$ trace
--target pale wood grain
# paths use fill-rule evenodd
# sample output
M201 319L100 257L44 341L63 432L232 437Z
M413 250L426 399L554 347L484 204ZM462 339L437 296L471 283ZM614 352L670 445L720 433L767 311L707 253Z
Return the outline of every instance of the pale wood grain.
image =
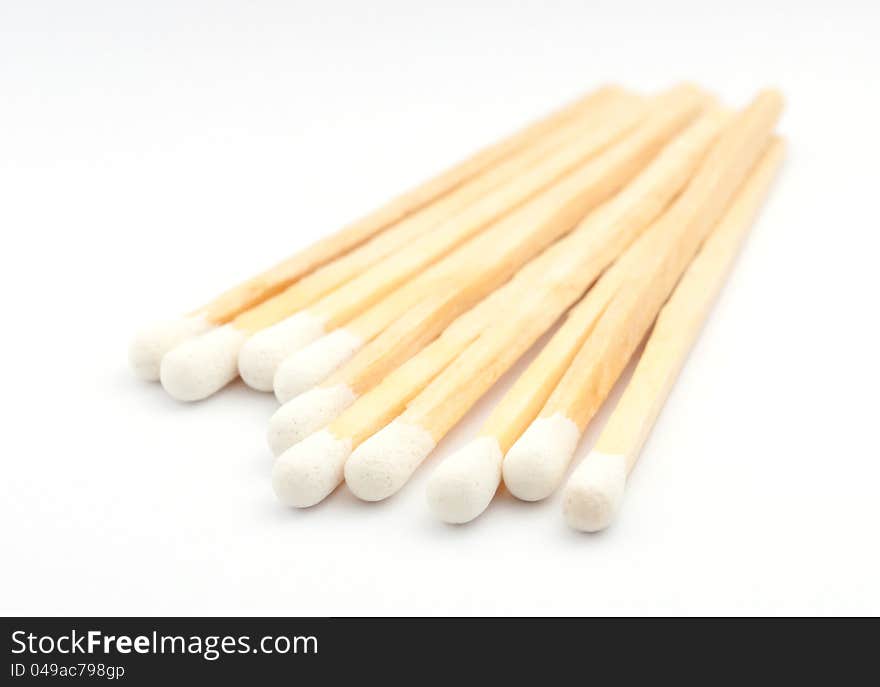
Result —
M712 233L679 282L669 300L661 310L631 379L596 443L595 450L605 454L624 456L628 472L634 466L643 445L711 309L712 305L725 282L743 242L753 224L775 178L784 156L784 144L777 138L764 155L717 227Z
M721 218L736 193L769 144L773 129L782 109L782 97L776 92L764 92L739 114L713 148L708 158L682 195L654 226L634 246L634 262L623 285L606 308L539 415L546 417L559 413L572 420L582 431L599 408L651 325L657 313L702 243Z

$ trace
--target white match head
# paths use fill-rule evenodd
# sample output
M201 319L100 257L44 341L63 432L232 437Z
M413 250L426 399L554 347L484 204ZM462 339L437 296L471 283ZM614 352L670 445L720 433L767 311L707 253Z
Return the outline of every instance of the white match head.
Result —
M567 524L578 531L595 532L607 527L620 507L625 489L627 471L625 458L621 455L591 452L573 473L564 490L563 511Z
M238 360L239 372L243 380L252 388L262 391L272 391L275 374L279 366L286 357L323 335L324 329L322 321L306 311L302 311L254 334L241 349Z
M192 401L204 399L222 388L237 376L237 366L236 361L239 350L246 339L246 335L230 325L224 325L200 336L184 342L164 356L161 364L160 375L161 382L166 391L175 399L183 401Z
M181 317L154 324L143 329L136 334L129 346L129 363L139 377L148 381L159 381L161 362L166 353L186 340L206 331L213 326L202 315Z
M344 465L351 452L351 439L338 439L327 430L322 430L288 449L275 461L272 472L272 485L277 496L284 505L300 508L305 508L317 504L325 498L342 482Z
M363 339L345 328L339 328L324 336L286 358L278 368L274 378L274 390L279 402L284 403L318 385L340 366L352 357L363 345Z
M421 427L397 419L364 442L354 451L345 466L345 480L352 492L360 499L370 501L382 500L396 493L406 482L415 470L434 448L435 443L430 433Z
M267 435L269 445L274 455L278 456L290 447L300 442L313 433L327 426L355 401L356 396L348 386L342 384L329 387L316 387L298 396L281 406L270 419Z
M572 458L581 434L575 423L564 415L557 413L549 417L540 417L535 420L511 448L504 459L502 469L504 482L510 492L519 499L530 501L536 501L547 497L558 487Z
M477 438L443 461L432 474L427 486L427 500L432 511L444 522L458 524L469 522L481 514L489 505L501 481L501 465L503 456L497 440L493 437L483 436Z

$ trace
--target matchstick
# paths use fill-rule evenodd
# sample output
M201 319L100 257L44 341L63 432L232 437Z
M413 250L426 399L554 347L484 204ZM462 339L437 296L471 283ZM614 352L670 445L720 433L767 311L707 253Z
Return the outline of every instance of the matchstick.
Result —
M572 474L563 492L563 512L567 523L574 529L591 532L606 528L619 510L627 479L675 381L732 267L741 245L753 223L775 177L784 155L784 144L777 139L772 144L737 195L724 217L688 268L658 317L631 379L593 449Z
M231 323L183 344L167 354L161 363L160 378L168 393L180 400L200 400L222 388L240 372L248 385L261 390L271 390L274 372L282 358L325 333L327 326L338 326L339 318L347 318L388 292L414 272L435 260L556 180L583 159L593 155L624 135L644 117L645 110L641 102L624 99L602 110L599 120L544 158L522 166L522 160L510 161L518 166L509 179L454 213L442 222L426 224L400 248L361 267L364 271L321 298L312 287L318 273L290 287L285 291L238 316ZM356 251L359 256L370 247L366 246Z
M515 278L470 312L460 318L445 335L448 339L457 331L467 331L466 335L457 339L459 353L483 330L504 314L502 303L518 303L522 292L532 291L554 264L576 264L587 284L628 245L664 206L686 183L723 125L726 116L715 108L702 116L677 137L618 195L580 223L567 240L556 245L519 272ZM269 445L276 455L328 424L355 400L432 339L438 315L449 302L442 292L400 318L321 385L286 402L270 419L268 434ZM290 362L308 362L307 350L291 358ZM301 377L307 377L308 370L304 367Z
M284 403L315 386L395 322L395 329L374 347L389 361L399 361L404 350L431 340L455 317L504 282L529 259L570 229L577 221L614 191L628 180L610 165L608 156L601 156L576 169L560 182L501 220L356 318L287 358L275 372L274 389L279 401ZM669 174L673 164L689 163L687 175L696 163L694 151L704 151L720 127L721 114L714 112L687 130L679 144L662 155L660 164L652 163L640 184L636 185L621 207L647 187L653 189L652 203L666 202L683 185L686 174ZM664 143L671 128L680 128L685 120L694 115L689 110L672 108L659 113L657 129L645 128L612 151L625 163L630 177L636 174ZM397 321L420 301L419 307L408 318L409 324Z
M624 106L619 115L610 115L562 149L523 172L515 179L493 190L432 230L316 302L291 316L287 306L272 313L273 325L258 332L243 345L239 358L239 373L247 384L258 390L272 391L275 372L283 359L316 339L316 332L323 334L344 324L414 276L534 197L552 187L574 169L628 134L644 117L645 112ZM608 175L607 184L616 182L614 175ZM692 92L683 97L696 97Z
M589 335L543 407L538 417L507 452L502 465L503 482L514 496L531 501L546 498L561 482L585 427L599 408L649 328L660 308L706 237L719 221L734 195L769 144L773 127L782 109L782 99L776 92L764 92L738 116L713 148L708 158L682 195L663 216L634 246L634 253L639 259L628 271L625 286L619 289L590 330Z
M158 380L161 358L176 345L212 327L224 324L243 312L280 292L294 282L463 185L500 162L531 145L559 127L568 124L585 113L624 94L619 87L607 86L587 95L500 141L485 148L436 177L397 197L371 213L260 274L228 290L206 305L187 315L146 327L134 337L129 350L130 363L137 375L148 381Z

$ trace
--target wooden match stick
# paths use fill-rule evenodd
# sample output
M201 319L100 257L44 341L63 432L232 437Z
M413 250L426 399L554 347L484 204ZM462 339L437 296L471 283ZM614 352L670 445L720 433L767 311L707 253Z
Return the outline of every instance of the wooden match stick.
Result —
M706 237L719 221L734 195L769 144L773 128L782 108L782 99L776 92L764 92L734 119L688 187L670 209L632 248L638 261L628 271L624 286L618 290L591 328L589 335L543 407L539 416L506 453L502 466L504 483L513 495L525 500L539 500L551 494L561 482L583 431L608 394L646 333L660 308Z
M395 328L373 346L372 366L380 356L396 367L406 350L431 340L453 319L506 280L529 259L570 229L583 216L639 171L668 139L673 128L678 129L695 113L687 108L671 108L659 113L656 128L645 127L609 152L580 166L561 181L459 248L425 272L351 321L290 356L281 364L275 374L274 387L279 401L284 403L315 386L393 323ZM717 112L685 134L678 146L673 145L661 158L664 162L648 167L651 171L617 207L622 207L645 188L653 189L655 203L671 198L670 186L679 191L687 176L671 174L667 167L688 162L695 156L693 149L704 151L720 126L720 116ZM401 322L402 316L417 304L418 308ZM688 166L688 175L696 162Z
M509 179L453 213L443 222L425 224L401 247L387 255L375 256L368 245L356 250L358 257L368 252L372 259L357 276L320 298L314 287L316 281L322 282L323 270L295 284L280 294L241 314L228 324L196 339L185 342L165 356L161 364L160 377L166 391L179 400L200 400L222 388L241 371L247 384L262 390L271 390L274 372L283 357L322 335L328 323L350 315L393 288L414 271L440 257L470 236L484 229L492 221L552 183L583 158L591 156L628 132L647 113L641 101L622 98L601 109L600 121L590 125L543 158L523 165L522 155L506 164L515 165ZM300 310L311 302L315 309ZM336 268L334 262L326 270Z
M503 303L519 304L521 294L531 291L556 264L576 264L587 284L627 246L677 192L685 185L725 121L725 117L718 109L707 112L676 138L615 198L581 222L567 240L557 244L532 261L507 284L468 313L460 317L443 336L456 344L444 348L459 353L485 329L504 315ZM434 328L450 303L442 289L438 295L424 302L396 321L321 385L286 402L269 421L268 443L276 455L328 424L360 396L374 386L434 337Z
M261 329L243 345L239 358L239 372L246 383L258 390L272 391L275 372L284 358L326 333L344 324L417 274L537 195L550 188L578 166L626 135L644 118L646 111L641 108L635 110L627 103L621 106L617 115L608 114L581 136L569 141L568 145L524 171L515 179L498 187L437 226L428 234L420 237L308 307L293 314L288 304L268 314L258 324ZM680 96L697 98L693 92ZM609 174L608 184L616 180Z
M563 510L566 521L574 529L592 532L607 528L620 507L627 479L674 383L732 267L741 245L753 223L775 177L784 155L784 144L777 139L770 146L722 219L692 262L659 315L632 377L592 451L572 474L564 490Z
M224 324L246 310L276 294L299 279L461 186L495 165L530 146L558 128L571 122L587 112L622 96L624 91L614 86L607 86L585 96L506 138L482 150L434 178L390 201L375 211L258 275L228 290L206 305L186 316L157 324L143 330L134 338L129 351L130 363L137 374L147 380L158 380L161 357L177 344L214 326Z

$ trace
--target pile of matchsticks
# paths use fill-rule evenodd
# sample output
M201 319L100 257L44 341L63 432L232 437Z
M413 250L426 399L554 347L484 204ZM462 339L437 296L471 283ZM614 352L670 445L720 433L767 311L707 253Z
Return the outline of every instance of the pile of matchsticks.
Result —
M398 492L446 434L512 365L565 314L564 321L492 412L475 439L438 464L426 487L429 507L443 522L465 523L482 514L502 483L517 498L530 501L545 499L560 487L583 433L645 338L646 342L629 383L592 451L570 476L562 497L566 523L583 532L605 529L621 505L626 479L780 166L784 147L773 131L783 106L777 92L761 92L745 109L733 113L696 86L682 85L650 98L606 86L493 145L369 215L222 295L194 313L148 328L134 338L129 360L141 378L158 380L173 398L191 402L210 396L239 376L254 389L274 392L282 404L269 421L268 442L276 457L271 481L281 503L300 508L316 505L344 482L358 498L377 502Z

